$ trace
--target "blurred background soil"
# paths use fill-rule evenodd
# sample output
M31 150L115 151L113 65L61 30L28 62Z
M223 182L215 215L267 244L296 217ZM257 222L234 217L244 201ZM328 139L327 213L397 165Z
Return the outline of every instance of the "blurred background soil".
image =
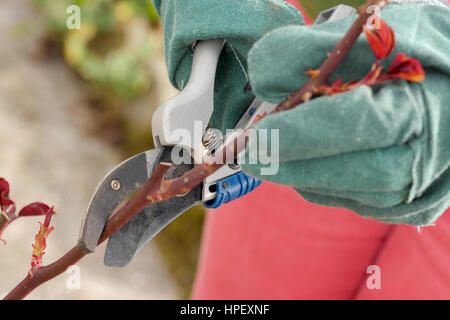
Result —
M58 214L51 220L56 230L49 236L47 252L44 256L44 264L55 260L76 243L83 213L97 184L108 171L127 157L153 147L150 123L153 112L159 104L176 94L176 90L169 84L165 67L161 25L150 0L1 0L0 5L0 175L11 183L11 197L19 207L35 201L41 201L54 206ZM195 273L204 214L203 207L195 207L174 222L143 250L130 265L122 270L103 266L104 245L80 262L81 286L79 290L71 290L65 285L72 275L65 274L45 284L30 295L30 299L167 299L188 298ZM0 243L0 297L4 295L26 275L30 264L32 244L41 218L17 219L2 236L8 242L6 246ZM313 18L321 11L340 3L356 5L364 1L299 0ZM66 25L68 7L74 4L81 8L81 29L69 30Z

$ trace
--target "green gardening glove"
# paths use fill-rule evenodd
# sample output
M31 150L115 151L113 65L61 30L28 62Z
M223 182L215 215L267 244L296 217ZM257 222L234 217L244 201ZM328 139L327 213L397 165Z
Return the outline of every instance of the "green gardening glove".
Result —
M303 19L298 11L292 6L282 0L153 0L155 7L161 18L164 28L164 35L166 62L171 83L177 88L181 90L188 82L192 64L192 45L198 40L222 38L226 40L225 47L220 57L215 80L214 111L209 126L222 130L233 127L242 114L255 98L250 90L244 91L248 81L247 66L247 54L254 43L268 32L282 26L303 24Z
M380 14L395 31L397 43L394 52L386 62L386 67L399 52L419 60L425 69L427 79L422 83L409 83L400 79L377 87L362 86L355 90L329 97L320 97L291 110L268 116L254 126L258 129L279 129L279 172L274 175L262 175L260 170L264 165L244 165L244 171L270 181L294 187L305 199L321 205L344 207L354 211L363 216L391 223L404 223L416 225L426 225L435 221L450 205L450 33L449 8L422 4L389 4ZM314 26L295 26L283 27L271 32L256 43L248 55L250 82L256 95L267 101L280 102L309 79L304 73L309 68L317 68L349 28L355 17ZM337 70L331 81L341 78L345 81L362 79L369 70L375 59L365 37L361 36L347 57ZM272 143L278 143L269 139L267 149L271 151Z

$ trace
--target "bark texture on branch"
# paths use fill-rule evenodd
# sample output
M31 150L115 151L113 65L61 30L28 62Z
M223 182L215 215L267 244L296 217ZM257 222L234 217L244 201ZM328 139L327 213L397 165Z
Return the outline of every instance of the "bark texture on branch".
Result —
M276 107L272 113L275 113L288 110L295 107L300 104L309 101L314 96L316 88L321 84L325 84L350 50L362 32L363 31L363 27L367 22L369 18L373 15L372 11L368 12L368 7L375 5L381 9L390 1L384 0L369 0L366 5L362 6L360 9L360 15L342 39L337 45L320 67L317 76L312 78L303 86L298 90L294 92L285 100Z

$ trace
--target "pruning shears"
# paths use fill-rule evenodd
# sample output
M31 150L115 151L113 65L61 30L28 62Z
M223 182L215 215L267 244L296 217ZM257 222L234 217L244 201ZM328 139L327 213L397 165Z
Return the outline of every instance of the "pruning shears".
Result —
M177 95L160 106L153 115L152 123L153 137L156 148L138 154L124 161L107 174L97 187L88 207L82 224L78 246L85 253L94 252L105 224L118 206L125 201L140 187L147 181L160 162L172 163L166 175L166 179L176 178L193 168L195 162L202 160L205 155L212 153L233 137L233 132L223 137L216 129L201 125L208 124L214 109L214 83L218 60L225 43L222 39L198 41L194 48L192 69L189 81L184 89ZM216 208L240 197L252 191L261 184L261 180L245 174L237 163L230 163L223 166L186 194L147 206L114 234L108 240L104 261L107 266L126 266L140 250L156 235L171 222L194 205L201 204L208 208ZM236 124L234 129L247 129L259 114L270 113L277 105L255 98ZM320 13L315 24L347 17L356 13L354 8L341 5ZM188 135L191 139L180 139L180 130ZM177 161L181 158L186 159L191 161Z

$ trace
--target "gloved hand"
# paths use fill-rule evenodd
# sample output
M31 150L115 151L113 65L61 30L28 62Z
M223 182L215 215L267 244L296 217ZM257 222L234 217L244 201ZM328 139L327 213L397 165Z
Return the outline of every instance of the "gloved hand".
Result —
M248 82L247 67L247 54L254 43L269 31L282 26L303 24L303 18L296 9L282 0L153 0L156 9L162 21L164 28L164 35L166 62L171 83L178 89L182 89L188 82L192 63L192 46L196 40L203 40L221 38L227 40L219 61L215 83L214 108L210 126L222 130L233 127L242 114L254 99L253 92L243 90Z
M416 225L426 225L434 221L450 204L450 33L449 10L443 7L420 4L389 4L380 14L395 31L397 44L394 52L387 61L389 65L397 53L401 52L420 61L425 69L427 79L422 83L409 83L403 80L398 80L373 88L364 86L352 91L329 97L320 97L289 111L268 116L253 126L258 129L279 129L279 173L271 176L261 176L260 169L263 165L244 165L244 171L261 178L294 187L306 200L322 205L344 207L352 210L363 216L391 223L406 223ZM280 102L309 79L304 73L309 68L317 68L354 21L353 17L342 20L313 26L292 26L280 28L270 33L257 42L249 53L249 74L251 84L256 95L267 101ZM375 59L364 36L361 37L331 79L360 80L367 73ZM269 140L267 150L271 150L271 143L278 142Z

